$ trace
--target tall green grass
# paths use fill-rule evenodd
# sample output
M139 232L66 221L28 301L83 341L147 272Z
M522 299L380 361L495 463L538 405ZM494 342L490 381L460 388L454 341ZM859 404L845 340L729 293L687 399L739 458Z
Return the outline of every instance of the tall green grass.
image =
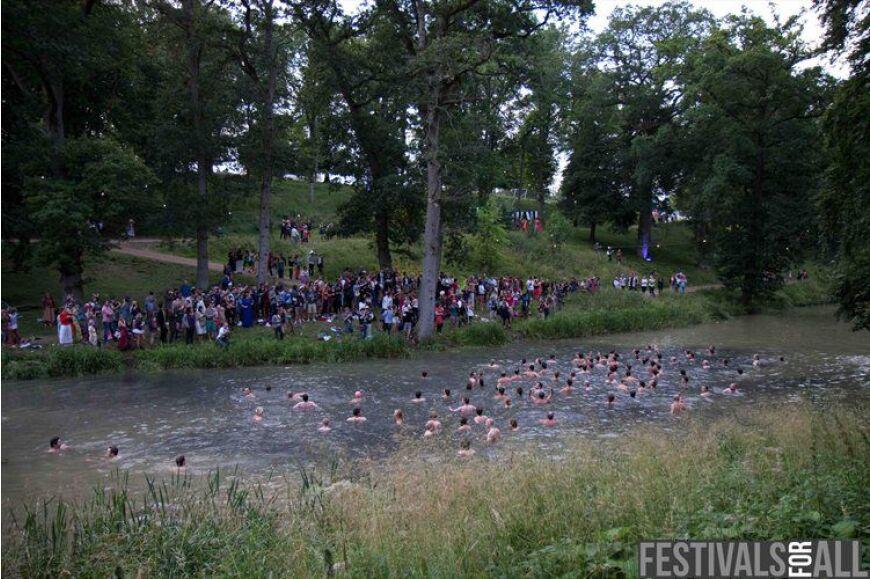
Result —
M222 348L212 343L189 346L181 344L168 345L137 352L137 364L146 369L197 368L222 368L265 365L304 364L318 361L331 362L344 362L372 358L392 358L406 356L409 352L409 345L400 337L380 334L369 340L364 340L354 337L326 342L317 340L288 338L280 341L273 338L261 337L232 343L229 348Z
M518 330L524 337L539 339L575 338L614 333L651 330L697 324L722 316L722 312L712 307L708 300L698 295L679 296L664 294L655 298L649 298L637 292L608 290L592 295L577 296L563 309L553 314L547 319L536 318L517 325Z
M118 371L123 367L123 356L117 350L99 349L81 346L62 347L52 346L44 350L34 351L13 350L4 348L2 355L2 378L7 379L30 379L69 376L80 376Z
M795 405L751 412L740 417L652 426L614 440L565 438L556 458L546 456L532 443L502 460L455 459L455 449L407 449L376 463L324 461L323 465L302 467L276 490L215 474L201 481L179 476L164 482L149 480L145 495L131 494L122 475L111 490L97 489L93 497L79 505L47 501L39 508L19 515L3 534L3 573L12 576L41 577L76 576L263 576L286 577L333 576L391 577L522 576L635 576L634 549L637 540L676 538L710 539L870 538L870 508L866 485L870 472L870 436L864 407L831 410Z

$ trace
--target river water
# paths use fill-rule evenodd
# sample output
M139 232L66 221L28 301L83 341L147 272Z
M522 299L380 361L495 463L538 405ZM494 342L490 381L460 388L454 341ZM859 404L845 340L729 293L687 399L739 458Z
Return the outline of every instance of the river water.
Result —
M47 382L4 382L2 390L2 499L4 508L45 497L82 498L96 485L106 484L115 468L130 471L133 480L144 480L143 473L170 475L176 454L185 454L192 474L236 468L254 477L270 472L293 470L297 464L333 455L380 458L404 438L419 439L430 410L436 411L445 425L441 444L457 446L458 415L449 411L466 392L467 374L494 361L511 372L526 358L555 356L564 381L573 353L617 350L625 357L633 357L632 350L654 344L661 348L666 364L658 389L634 399L606 384L604 370L576 379L580 387L570 398L557 393L552 404L537 407L524 400L507 409L493 399L496 371L486 370L484 387L470 391L472 405L481 405L503 431L503 442L484 450L484 426L475 426L471 436L475 448L493 456L528 441L556 454L566 433L581 433L591 438L615 436L652 421L677 429L682 422L668 413L671 397L678 389L679 369L685 369L692 380L687 399L690 414L719 415L757 404L784 404L805 398L821 403L849 398L870 401L870 337L834 320L832 308L804 308L778 316L750 316L687 328L564 341L516 343L500 348L475 348L453 353L426 353L407 360L377 360L351 364L253 368L132 374ZM700 362L710 344L717 347L715 361L728 356L730 367L717 363L709 370L685 362L684 349L697 350ZM308 412L292 411L287 391L307 391L320 408ZM368 421L359 425L346 423L355 389L364 391L361 408ZM721 389L737 378L736 367L745 369L740 397L721 394ZM51 436L61 436L70 448L59 455L46 452ZM403 408L407 423L399 430L391 420L394 408ZM549 428L537 423L550 409L556 413L557 425ZM324 416L333 419L333 432L321 434L316 429ZM120 447L119 459L111 462L102 457L110 444ZM700 384L707 384L716 394L707 400L697 395ZM609 391L617 393L616 407L608 410L605 400ZM420 405L409 402L419 388L428 400ZM508 418L517 418L521 429L508 433ZM261 405L266 418L255 423L252 412ZM753 368L750 357L758 352L763 365ZM449 403L441 398L444 387L454 392ZM253 388L254 399L242 395L244 386ZM582 381L590 380L592 391L584 392ZM670 356L678 356L678 364L668 364ZM421 371L430 373L423 385ZM527 393L532 381L522 383Z

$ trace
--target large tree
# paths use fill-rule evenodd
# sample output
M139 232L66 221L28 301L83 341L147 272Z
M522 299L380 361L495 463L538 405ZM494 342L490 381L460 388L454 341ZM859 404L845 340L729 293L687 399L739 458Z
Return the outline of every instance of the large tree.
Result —
M389 26L389 20L373 9L355 17L345 16L336 2L328 0L319 3L299 2L294 4L293 15L309 36L308 60L320 66L328 84L341 98L345 106L342 111L353 136L352 150L360 162L354 174L357 182L354 195L341 210L341 231L345 234L374 231L378 265L384 269L392 267L391 241L405 241L413 237L419 217L419 205L414 195L409 194L410 177L408 171L406 132L408 125L409 94L405 85L405 53Z
M681 204L695 220L704 220L713 262L724 285L739 290L746 305L782 286L784 270L798 263L815 240L814 211L812 202L819 188L820 167L818 119L824 108L824 81L818 68L798 69L808 55L799 39L799 31L794 20L770 27L760 18L745 15L730 17L725 27L711 35L693 62L690 85L693 103L691 132L697 157Z
M232 59L229 51L231 26L228 13L215 0L181 0L177 3L164 0L149 0L148 5L160 16L152 29L161 42L162 57L166 67L155 145L160 148L159 174L163 180L169 208L184 223L192 223L196 241L196 286L205 289L209 284L209 256L208 247L209 229L219 220L220 204L208 190L215 164L224 160L228 154L226 130L230 114L235 110L238 100L234 91L231 70Z
M842 52L849 47L848 60L851 67L851 76L837 87L832 105L824 120L825 140L829 161L826 183L819 198L819 208L823 231L838 259L835 290L841 305L840 314L851 321L856 329L870 330L870 247L866 234L870 229L870 150L870 47L870 13L866 9L866 3L858 0L816 0L815 4L821 9L826 28L824 48L834 52Z
M636 250L639 256L649 259L652 245L653 210L659 197L670 195L678 189L682 165L676 154L679 142L676 133L685 105L683 95L685 84L684 74L686 57L706 36L713 21L708 13L694 9L686 2L670 2L658 7L631 7L615 9L607 28L598 38L600 65L612 83L609 89L612 99L612 106L618 109L625 153L628 163L622 185L632 209L637 214L637 237Z
M568 163L563 176L559 206L563 213L577 225L587 226L590 230L590 241L595 243L597 226L611 222L620 227L628 226L634 215L628 210L626 196L622 193L627 161L627 153L623 146L618 110L614 107L608 90L609 82L605 73L592 69L577 71L573 79L572 103L565 115L564 137L569 153Z
M38 254L42 262L58 267L63 292L81 298L85 256L106 250L107 240L93 225L102 223L106 235L119 235L126 220L147 208L153 197L147 188L155 179L135 150L123 144L124 107L137 106L141 64L134 56L145 48L144 38L133 14L120 4L97 2L24 2L13 0L3 3L3 147L4 235L14 235L21 242L38 235Z
M266 283L268 271L267 259L271 251L271 207L273 178L276 171L276 146L280 146L276 139L281 129L281 121L286 119L290 110L289 95L289 64L296 50L294 36L289 27L280 23L283 16L283 4L276 0L239 0L237 40L231 47L248 82L243 85L249 87L247 96L253 110L246 130L248 140L256 144L244 148L249 154L241 161L260 179L260 192L258 226L258 251L260 258L257 270L257 283ZM284 112L276 115L276 109Z
M553 1L495 0L485 2L477 0L385 0L376 4L376 10L389 16L406 53L409 81L413 83L419 122L421 160L425 171L426 210L423 244L423 269L419 300L420 308L419 337L424 340L433 334L436 290L440 272L443 241L442 228L442 208L444 197L441 137L445 122L453 109L465 100L468 78L480 72L507 50L515 47L515 40L526 38L544 28L552 17L567 17L575 12L584 13L591 9L590 3L584 0Z

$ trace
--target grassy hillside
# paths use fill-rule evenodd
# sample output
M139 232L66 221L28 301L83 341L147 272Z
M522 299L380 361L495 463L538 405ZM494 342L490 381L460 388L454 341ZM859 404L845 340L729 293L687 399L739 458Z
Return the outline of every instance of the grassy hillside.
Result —
M688 276L691 284L704 285L717 282L712 270L699 267L697 254L689 229L682 223L658 226L654 232L654 263L645 263L633 254L636 231L621 232L599 227L598 238L602 245L622 248L626 259L622 266L593 251L588 228L576 228L567 242L557 249L553 248L544 236L530 236L517 231L509 231L507 243L499 248L497 262L490 273L557 278L597 275L608 281L617 273L632 269L642 274L654 271L668 278L675 270L683 270ZM276 228L272 236L272 248L288 257L305 254L312 249L324 256L327 276L336 277L344 268L373 270L378 266L371 237L336 238L324 240L315 232L311 244L296 246L281 240ZM307 182L281 181L276 183L273 200L273 218L276 222L284 215L300 215L310 218L315 225L337 220L336 210L351 194L350 188L317 184L314 204L309 201ZM211 260L223 262L229 250L237 248L256 250L257 238L258 200L254 193L243 198L232 210L223 236L213 238L210 242ZM423 248L418 244L394 247L394 266L402 271L419 272ZM162 243L155 248L169 253L191 257L195 256L195 243L188 239ZM471 263L446 261L444 268L458 275L480 273L480 268ZM505 210L534 208L532 201L499 197L499 203Z

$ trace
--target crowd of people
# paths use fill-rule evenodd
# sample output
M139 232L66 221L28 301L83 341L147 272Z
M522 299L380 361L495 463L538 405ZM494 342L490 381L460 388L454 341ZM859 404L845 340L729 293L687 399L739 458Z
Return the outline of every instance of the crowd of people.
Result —
M326 322L328 329L321 334L322 339L356 334L369 339L377 329L385 333L401 333L413 341L419 317L418 289L421 282L420 276L404 275L394 269L371 272L346 270L334 280L328 281L321 277L319 263L289 271L288 279L298 283L284 283L280 276L277 282L258 285L235 285L235 268L228 263L220 283L206 290L200 290L185 282L158 295L151 291L140 301L127 296L122 299L105 298L95 293L81 303L69 296L59 309L48 291L43 298L43 323L57 328L59 344L64 345L80 342L99 347L111 344L122 350L183 341L188 344L216 340L221 346L229 346L230 328L260 325L272 328L278 340L305 323ZM478 318L499 319L507 327L515 317L547 316L562 305L566 295L577 291L596 292L599 287L599 278L577 279L556 282L540 278L470 276L462 280L443 273L439 278L434 316L436 331L440 333L445 326L460 327ZM10 345L19 345L18 312L11 308L4 311L4 326Z
M324 257L313 250L309 250L306 256L297 253L287 256L282 252L269 252L266 261L269 276L281 280L297 280L307 282L316 273L322 277L325 264ZM223 271L224 279L222 283L232 283L234 274L256 275L259 262L259 253L254 250L237 248L228 252L227 261Z
M517 410L524 407L540 413L533 423L549 428L559 425L558 409L570 408L574 397L598 399L604 408L613 409L638 403L645 398L665 402L666 411L675 416L687 413L691 404L721 396L741 396L744 389L743 380L748 376L739 362L717 354L713 345L702 352L687 350L667 358L657 346L648 345L623 354L614 350L607 353L581 351L560 361L554 354L504 366L494 361L476 366L469 372L465 381L454 390L435 380L424 369L413 394L407 401L407 405L429 407L428 418L418 424L408 424L405 408L399 407L371 418L375 420L391 421L398 430L427 439L452 431L458 438L458 456L466 458L474 454L473 443L493 445L501 441L503 428L510 433L529 426L519 422ZM269 411L300 413L319 411L323 414L316 428L318 433L326 435L339 426L317 402L317 392L287 391L285 407L268 409L257 402L258 394L251 386L244 386L235 402L252 409L251 420L255 423L262 422ZM348 415L341 420L352 427L363 428L370 418L365 411L370 394L358 388L350 398ZM763 359L756 353L751 360L751 367L785 363L785 357ZM49 441L49 452L58 453L70 448L56 435ZM727 387L713 389L706 383L724 377L730 382ZM119 458L118 446L107 446L106 456L111 459ZM182 469L187 466L186 456L180 455L175 458L175 468ZM275 398L268 396L269 403L276 404Z

